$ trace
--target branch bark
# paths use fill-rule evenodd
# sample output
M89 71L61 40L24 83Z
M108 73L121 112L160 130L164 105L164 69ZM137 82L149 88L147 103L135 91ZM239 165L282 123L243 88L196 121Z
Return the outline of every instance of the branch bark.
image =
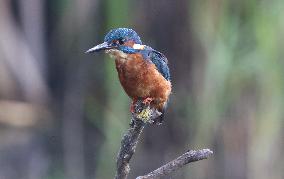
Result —
M132 121L134 121L130 129L128 129L128 130L123 137L121 144L120 150L117 157L117 169L115 179L126 179L128 174L129 174L130 169L129 164L130 160L135 152L136 146L138 142L139 137L142 132L144 127L146 123L143 122L136 119L132 119Z
M130 169L129 163L134 153L141 134L146 124L151 123L155 123L155 119L162 114L156 110L151 108L147 106L139 99L134 105L134 113L132 113L132 118L131 122L130 127L124 135L121 142L121 146L117 158L117 168L116 172L115 179L126 179L129 173ZM206 159L210 155L214 153L209 149L203 149L197 151L191 150L185 153L179 157L174 160L155 170L146 175L137 177L136 179L152 179L161 177L173 172L187 164L193 162L200 160Z
M187 152L175 159L159 168L143 176L140 176L135 179L154 179L159 178L163 176L167 175L192 162L195 162L200 160L207 159L213 152L209 149L201 149L203 150L194 151L196 150L191 150Z
M144 128L147 123L152 123L153 119L155 119L160 113L156 110L151 108L143 103L142 100L138 100L134 105L134 113L132 113L132 117L130 127L124 135L121 142L121 146L117 157L117 168L116 172L115 179L126 179L128 175L130 170L129 163L132 157L135 152L136 146L138 142L140 134L141 134Z

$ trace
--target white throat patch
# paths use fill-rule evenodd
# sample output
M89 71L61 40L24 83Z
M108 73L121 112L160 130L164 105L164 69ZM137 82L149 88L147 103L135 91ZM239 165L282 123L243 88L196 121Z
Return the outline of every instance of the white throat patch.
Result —
M111 50L106 50L107 55L108 54L110 54L111 57L114 58L121 58L126 59L127 58L127 54L119 50L115 49L109 49Z

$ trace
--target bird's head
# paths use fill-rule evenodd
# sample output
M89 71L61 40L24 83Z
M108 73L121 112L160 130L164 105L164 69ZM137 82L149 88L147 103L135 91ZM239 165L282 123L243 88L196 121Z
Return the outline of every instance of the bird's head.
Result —
M139 36L138 35L134 30L127 28L116 28L118 29L114 29L107 33L104 39L104 42L86 51L86 53L96 52L104 50L105 51L113 55L118 54L122 55L123 54L130 54L135 53L144 48L144 44L143 46Z

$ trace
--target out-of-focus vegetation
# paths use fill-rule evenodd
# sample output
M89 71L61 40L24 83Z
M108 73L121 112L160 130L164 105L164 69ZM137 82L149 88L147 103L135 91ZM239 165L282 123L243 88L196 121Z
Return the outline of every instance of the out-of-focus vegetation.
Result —
M115 160L122 136L130 121L129 106L130 101L121 88L115 70L114 61L102 54L86 55L84 51L102 41L104 34L112 28L121 27L131 27L139 33L144 43L164 53L168 58L172 76L173 90L165 122L160 126L148 126L144 132L136 153L131 163L131 178L148 172L177 156L188 149L211 148L215 153L210 159L185 167L171 176L171 178L250 179L284 179L284 160L282 152L284 151L284 59L284 0L241 0L237 1L207 0L200 1L194 0L139 0L135 1L125 0L118 1L112 0L99 1L95 0L52 1L36 0L1 0L0 5L0 157L0 178L11 179L65 179L92 178L105 179L114 177Z

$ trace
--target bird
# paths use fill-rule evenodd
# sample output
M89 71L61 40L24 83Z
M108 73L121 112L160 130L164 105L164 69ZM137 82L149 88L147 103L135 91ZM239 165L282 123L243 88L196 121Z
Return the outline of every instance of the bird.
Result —
M160 112L160 116L155 119L153 123L161 124L164 118L164 115L172 88L170 77L170 73L168 65L168 61L164 54L148 46L143 44L138 34L133 29L127 28L118 28L110 30L105 36L103 43L95 46L85 52L88 53L103 51L115 59L115 65L121 85L126 93L132 100L130 107L130 110L133 114L135 103L139 100L143 100L143 103L155 109Z

